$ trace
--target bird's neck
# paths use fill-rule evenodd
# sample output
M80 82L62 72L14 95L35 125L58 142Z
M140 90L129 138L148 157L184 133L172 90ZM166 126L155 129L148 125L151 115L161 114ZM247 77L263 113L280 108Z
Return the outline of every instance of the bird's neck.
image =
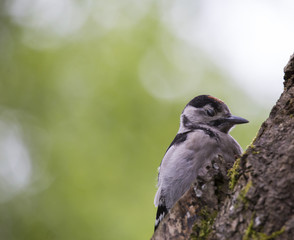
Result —
M198 129L206 129L212 131L217 131L218 133L218 130L210 126L205 124L200 124L200 123L198 124L192 124L194 125L190 124L188 125L180 124L180 126L178 132L179 133L184 133L190 131L192 131Z

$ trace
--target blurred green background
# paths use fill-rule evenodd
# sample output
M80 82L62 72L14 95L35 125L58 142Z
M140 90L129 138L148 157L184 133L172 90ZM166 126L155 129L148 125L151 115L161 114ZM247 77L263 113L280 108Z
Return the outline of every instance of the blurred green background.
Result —
M244 149L256 135L261 123L267 116L271 107L258 105L249 97L199 49L188 45L175 35L162 23L156 2L148 1L137 2L99 1L65 1L68 5L59 6L57 1L53 1L57 6L29 5L35 1L0 1L0 203L0 240L29 239L94 239L148 239L152 235L156 209L153 204L158 166L168 146L178 130L179 116L186 103L195 96L201 94L210 94L224 100L234 114L249 119L251 124L239 126L231 132ZM44 6L49 9L43 15ZM61 16L67 16L61 21Z

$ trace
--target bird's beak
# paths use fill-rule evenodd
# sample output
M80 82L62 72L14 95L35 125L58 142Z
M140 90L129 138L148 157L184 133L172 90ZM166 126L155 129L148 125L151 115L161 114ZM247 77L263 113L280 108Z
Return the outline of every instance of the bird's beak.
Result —
M231 117L230 115L227 119L226 117L226 121L234 124L241 124L248 123L249 121L241 117L231 115Z

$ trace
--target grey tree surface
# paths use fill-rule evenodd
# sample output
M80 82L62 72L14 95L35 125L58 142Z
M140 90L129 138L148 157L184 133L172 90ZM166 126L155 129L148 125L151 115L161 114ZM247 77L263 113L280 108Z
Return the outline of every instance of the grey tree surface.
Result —
M276 104L272 109L268 118L262 125L256 137L241 157L235 163L233 167L226 165L224 159L219 157L213 160L207 175L197 178L195 182L186 193L174 206L159 226L152 238L153 240L170 239L194 239L225 240L229 239L240 240L258 239L262 240L269 239L294 239L294 54L284 69L284 90Z

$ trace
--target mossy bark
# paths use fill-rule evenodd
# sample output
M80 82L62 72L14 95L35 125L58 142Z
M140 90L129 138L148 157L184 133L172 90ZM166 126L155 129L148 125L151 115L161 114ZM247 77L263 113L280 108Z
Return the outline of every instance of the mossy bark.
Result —
M232 239L236 240L251 239L293 239L294 233L294 54L284 70L284 91L271 112L269 117L262 125L254 141L240 158L238 168L231 170L231 184L227 172L231 166L226 166L221 159L216 159L207 175L198 178L188 192L181 198L159 226L152 239L196 239L223 240Z

